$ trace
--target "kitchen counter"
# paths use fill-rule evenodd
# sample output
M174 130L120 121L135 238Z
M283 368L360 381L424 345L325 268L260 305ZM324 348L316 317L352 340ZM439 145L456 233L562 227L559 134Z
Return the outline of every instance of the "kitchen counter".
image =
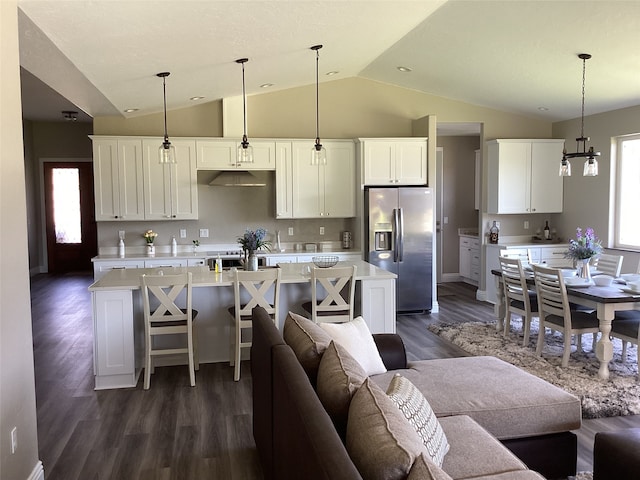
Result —
M140 289L140 275L145 274L191 272L193 276L193 306L199 313L195 326L198 338L198 349L201 363L218 362L228 362L230 358L230 341L231 317L226 309L234 303L232 271L214 272L205 266L190 267L168 267L121 269L111 270L89 286L92 297L94 332L94 359L95 389L132 387L136 385L143 364L144 342L144 327ZM355 314L363 316L372 333L395 333L395 283L396 275L363 261L339 261L338 266L356 266L356 295ZM280 317L276 323L280 329L289 310L304 314L300 306L303 301L311 298L309 275L303 273L306 266L313 264L307 263L285 263L281 264ZM186 360L182 357L167 357L165 364L182 364Z

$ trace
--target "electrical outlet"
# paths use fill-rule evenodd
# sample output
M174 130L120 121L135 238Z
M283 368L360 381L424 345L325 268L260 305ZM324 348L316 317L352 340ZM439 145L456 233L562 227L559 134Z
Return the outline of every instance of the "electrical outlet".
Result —
M119 235L119 239L124 240L125 238L125 231L123 230L119 230L118 235Z
M289 236L293 236L294 235L294 231L293 227L288 227L288 234Z
M320 235L324 235L325 233L325 228L324 226L320 226L319 229L319 233Z
M205 238L209 237L209 229L200 229L199 232L199 237L201 238Z
M187 230L185 229L180 229L180 238L186 238L187 236Z
M529 229L529 221L524 221L524 229Z
M11 454L15 454L17 450L18 445L17 434L17 427L13 427L11 431Z

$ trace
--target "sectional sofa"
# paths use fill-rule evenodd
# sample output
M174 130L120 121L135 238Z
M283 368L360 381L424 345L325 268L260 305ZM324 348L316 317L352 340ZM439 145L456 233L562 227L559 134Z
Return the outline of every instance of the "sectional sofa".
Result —
M325 331L309 320L290 314L286 320L282 335L264 310L258 307L253 312L253 342L251 352L251 367L253 387L253 432L265 479L386 479L436 479L529 480L545 478L565 478L576 473L576 436L570 431L581 427L580 399L548 383L494 357L471 357L407 362L403 343L397 334L373 335L374 342L388 372L359 379L327 376L328 363L343 369L354 360L333 342ZM448 440L449 449L440 468L427 458L422 444L393 430L395 425L404 432L405 426L388 407L385 392L396 373L410 380L422 393L434 411ZM370 429L372 410L382 419L382 428ZM331 378L331 384L341 386L335 393L326 393L326 378Z

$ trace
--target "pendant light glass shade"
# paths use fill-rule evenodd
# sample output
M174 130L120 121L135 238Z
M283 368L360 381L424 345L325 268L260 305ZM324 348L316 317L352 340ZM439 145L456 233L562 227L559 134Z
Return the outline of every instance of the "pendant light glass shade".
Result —
M597 176L598 174L598 164L597 159L593 158L590 158L585 161L583 171L583 176Z
M568 153L564 150L559 172L559 176L571 176L571 170L568 158L586 158L583 170L583 176L598 176L598 164L596 157L600 155L600 152L595 152L592 146L587 152L586 143L591 139L584 136L584 108L585 86L586 60L591 58L591 54L582 53L577 56L583 61L582 90L581 119L581 136L575 139L577 143L576 152Z
M319 64L319 50L324 46L320 45L316 45L309 48L316 52L316 135L315 144L312 148L311 153L311 165L326 165L327 161L326 156L326 150L322 145L319 136Z
M164 111L164 140L159 149L159 164L176 164L176 155L175 148L169 140L167 130L167 119L166 96L166 83L165 81L166 77L170 75L170 72L162 72L157 74L157 76L163 79L163 89Z
M246 58L236 60L236 62L242 65L242 84L243 106L243 135L242 140L238 147L238 152L237 159L238 163L254 163L253 149L248 140L247 135L247 115L246 103L245 80L245 73L244 64L249 60Z

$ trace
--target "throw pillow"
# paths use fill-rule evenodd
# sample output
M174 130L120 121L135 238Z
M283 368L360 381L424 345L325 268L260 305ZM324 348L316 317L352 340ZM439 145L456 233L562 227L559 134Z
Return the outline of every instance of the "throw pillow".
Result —
M380 387L367 378L363 384L353 396L349 410L346 440L346 445L349 455L358 469L364 480L405 480L416 459L423 454L427 454L426 449L419 436L400 411Z
M345 348L353 358L355 358L369 376L370 375L385 373L387 370L378 351L370 331L363 318L359 316L352 321L343 323L323 323L319 324L322 329L329 334L331 338Z
M311 383L315 389L318 368L322 355L331 341L331 337L315 323L310 320L290 311L285 319L283 337L285 341L292 349L301 365L307 374Z
M427 450L430 460L441 468L445 454L449 451L449 444L440 423L428 402L420 391L407 379L396 373L392 379L387 391L387 395L399 409L416 431L422 440Z
M324 353L320 362L317 379L317 393L320 400L333 422L340 437L344 439L346 435L347 418L352 397L367 377L366 373L355 359L340 345L332 341Z
M406 480L454 480L448 474L429 460L426 455L423 454L415 461Z

